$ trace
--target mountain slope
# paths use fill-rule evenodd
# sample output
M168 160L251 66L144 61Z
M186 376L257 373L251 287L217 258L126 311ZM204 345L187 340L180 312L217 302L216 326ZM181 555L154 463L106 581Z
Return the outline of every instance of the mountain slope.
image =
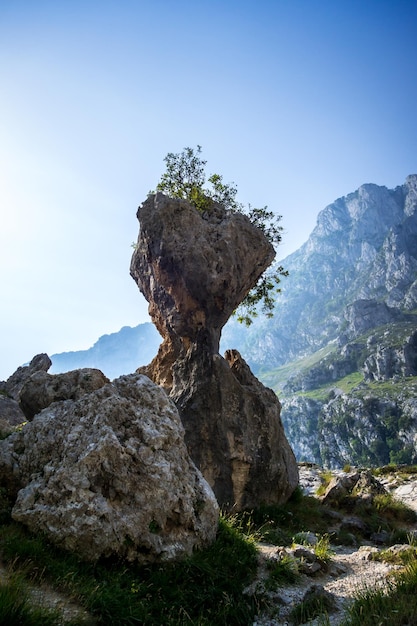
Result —
M330 205L319 215L317 225L306 245L283 262L290 272L291 288L277 304L274 319L270 325L256 330L257 342L251 337L247 358L254 361L260 378L277 392L283 404L282 416L288 438L299 460L307 460L334 467L350 463L374 465L396 462L411 463L417 458L417 176L409 176L404 185L394 190L368 185ZM277 336L281 352L270 350Z
M364 185L355 192L337 200L319 214L316 226L308 240L300 249L281 262L291 275L283 283L282 293L277 299L274 318L259 320L245 336L234 330L237 324L225 329L224 340L233 341L235 335L240 340L240 349L254 371L260 373L316 351L345 333L351 338L357 331L355 324L366 325L367 314L372 327L374 314L381 323L385 323L417 307L417 175L407 177L405 184L392 190L370 184ZM359 304L352 310L353 302L371 301L366 315Z

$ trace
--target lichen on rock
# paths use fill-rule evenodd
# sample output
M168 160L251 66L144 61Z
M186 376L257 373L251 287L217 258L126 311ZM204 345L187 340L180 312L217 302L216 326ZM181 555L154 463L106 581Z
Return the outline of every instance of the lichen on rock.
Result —
M219 509L211 489L191 460L184 442L184 431L175 406L164 391L143 375L133 374L115 380L76 399L55 402L36 415L32 422L0 443L0 470L3 484L11 496L13 491L17 497L12 513L14 519L25 524L32 532L45 534L53 544L78 554L82 559L95 560L101 557L115 556L142 563L175 559L191 554L192 550L210 544L216 537Z

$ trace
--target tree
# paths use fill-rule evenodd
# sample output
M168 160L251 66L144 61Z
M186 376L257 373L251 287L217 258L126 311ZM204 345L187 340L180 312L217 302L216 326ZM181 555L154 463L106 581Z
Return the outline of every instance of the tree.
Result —
M263 230L266 237L274 246L278 245L282 238L282 227L279 223L282 217L268 210L268 207L256 208L250 205L246 207L236 199L237 189L234 183L224 183L221 175L213 174L208 177L206 186L206 178L205 167L207 162L201 158L202 147L198 145L195 150L186 146L181 153L168 153L164 160L166 164L166 170L157 186L156 190L174 198L179 198L187 200L201 212L209 211L213 204L217 203L223 206L225 210L240 212L246 215L254 225ZM268 317L273 317L274 301L274 294L281 292L279 286L282 277L288 276L288 272L281 266L274 265L265 271L234 313L240 323L245 323L248 327L258 315L258 307Z

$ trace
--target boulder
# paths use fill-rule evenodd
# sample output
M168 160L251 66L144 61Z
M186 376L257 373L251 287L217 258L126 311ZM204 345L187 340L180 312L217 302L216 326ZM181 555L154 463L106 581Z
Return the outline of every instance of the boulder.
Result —
M76 400L86 393L90 393L100 388L110 381L99 369L89 368L84 368L60 374L52 375L42 370L37 371L30 376L24 383L19 394L20 407L28 420L32 420L35 415L54 402L69 399Z
M17 401L7 396L0 393L0 438L12 433L18 425L26 421L25 416L21 410Z
M47 372L52 363L48 355L44 353L34 356L29 365L25 365L20 367L8 378L6 382L2 384L2 387L8 395L17 401L19 400L20 391L28 379L35 373L41 371Z
M120 378L78 398L55 402L36 415L32 421L0 443L0 476L4 487L18 495L11 516L36 533L41 532L55 545L77 553L83 559L95 561L101 557L115 556L142 563L177 559L211 543L216 536L219 508L212 491L190 458L184 440L184 430L175 406L162 389L139 373Z
M356 503L372 503L376 495L385 495L387 491L380 481L375 478L369 470L362 470L334 476L330 482L322 498L323 504L330 505L336 505L345 503L346 498L350 497L352 506Z
M298 470L295 458L285 436L280 417L280 404L274 393L259 383L237 351L229 351L223 359L218 352L222 327L275 257L275 251L261 229L253 225L248 218L240 213L227 211L215 203L203 214L186 201L167 197L159 193L148 197L138 211L137 216L140 223L139 238L131 261L131 274L149 304L149 313L163 339L158 354L149 366L139 369L167 390L178 408L185 428L187 445L191 456L213 489L219 503L224 509L256 507L263 503L280 503L286 501L298 483Z

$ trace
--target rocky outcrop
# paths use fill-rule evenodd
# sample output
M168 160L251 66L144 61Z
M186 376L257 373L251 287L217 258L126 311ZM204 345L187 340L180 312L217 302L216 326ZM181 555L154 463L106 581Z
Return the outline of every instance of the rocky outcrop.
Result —
M246 508L265 502L281 502L287 499L297 484L298 476L296 462L282 429L279 400L255 379L239 355L230 353L225 361L219 354L220 333L225 323L275 257L274 249L260 229L254 226L246 216L225 210L217 204L202 214L186 201L168 198L159 193L148 197L138 211L140 233L131 264L131 274L149 303L149 312L163 340L157 356L150 365L141 370L168 391L178 407L186 432L186 442L191 455L212 487L221 505L226 508Z
M408 336L400 345L395 346L378 342L372 335L368 340L370 351L363 364L363 369L365 380L370 381L382 381L391 379L395 377L417 376L417 330Z
M55 402L35 416L32 421L0 443L0 473L2 484L11 496L14 492L17 497L12 513L14 519L25 524L34 532L42 532L56 545L77 553L82 559L95 560L101 557L115 556L142 563L179 558L213 541L217 531L218 505L210 488L190 458L184 442L184 431L175 405L161 389L140 373L119 378L75 399Z
M345 316L348 322L350 334L354 337L362 334L370 329L392 322L401 320L404 317L399 310L388 306L383 302L362 299L356 301L346 307Z
M274 249L261 230L253 226L249 219L242 214L224 210L220 205L213 205L212 209L202 214L186 201L167 197L160 193L148 197L137 212L140 228L139 238L131 261L131 274L149 304L149 313L164 341L150 371L154 380L168 388L172 386L172 367L177 358L187 353L193 344L199 345L208 354L218 354L221 330L233 312L255 284L262 273L271 263L275 255Z
M26 421L25 415L23 414L17 401L0 392L0 439L14 431L16 427Z
M355 504L362 503L370 503L374 500L375 496L387 494L387 490L372 474L369 470L356 471L356 470L343 475L341 474L333 476L322 497L323 504L331 506L336 504L340 507L347 499L354 495Z
M274 503L285 502L290 496L298 482L298 471L293 453L287 442L280 417L280 403L272 390L266 388L254 377L249 368L237 351L228 350L224 358L214 354L208 363L203 364L197 359L190 358L179 361L175 367L175 381L186 381L174 384L171 394L179 409L186 431L186 441L192 457L213 489L219 502L224 509L238 510L258 507L262 503Z

